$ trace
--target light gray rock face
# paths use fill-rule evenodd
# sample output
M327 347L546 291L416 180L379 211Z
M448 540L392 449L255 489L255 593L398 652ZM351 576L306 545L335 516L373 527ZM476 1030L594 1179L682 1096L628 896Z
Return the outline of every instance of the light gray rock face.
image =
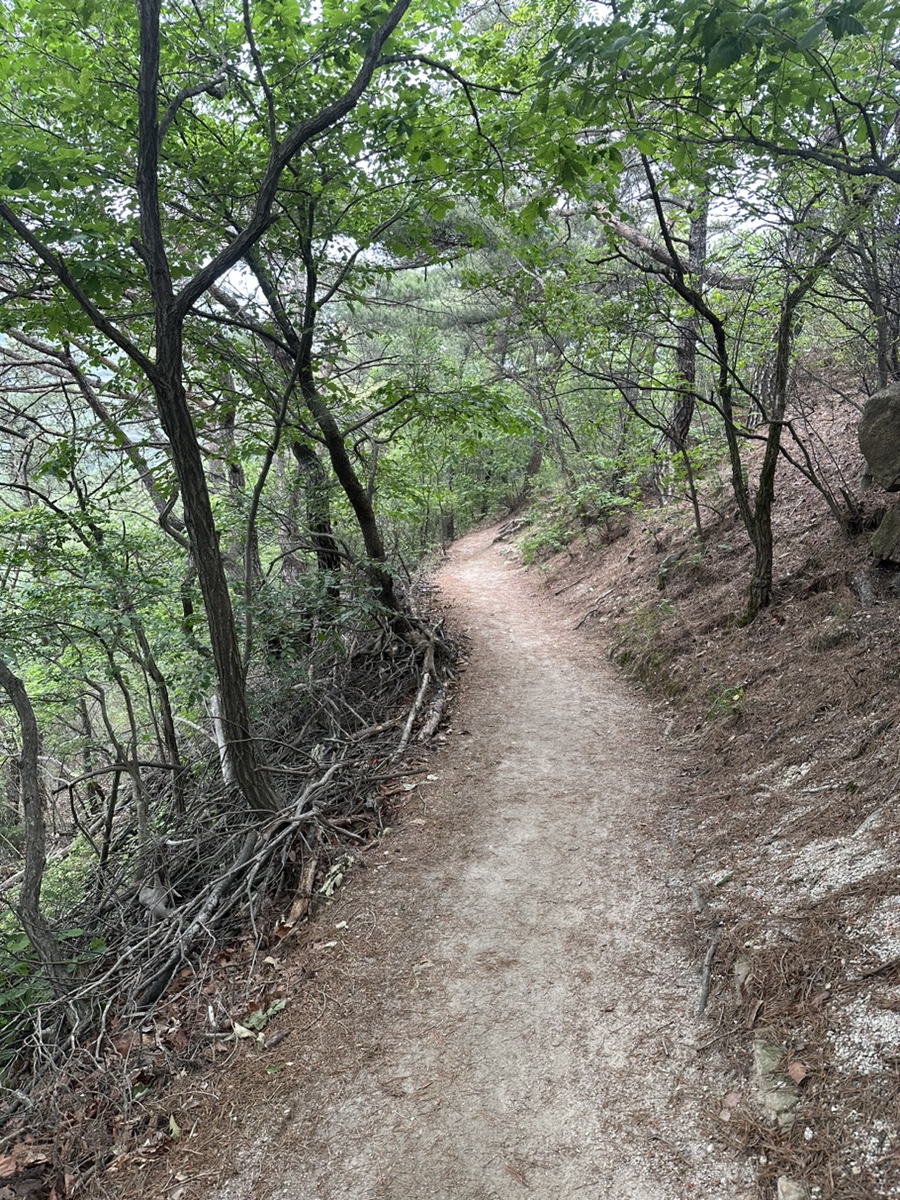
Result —
M800 1104L800 1089L783 1071L785 1055L783 1047L764 1031L753 1042L753 1062L751 1078L754 1097L767 1123L783 1128L791 1127L796 1118L796 1110Z
M873 557L882 562L900 565L900 507L894 507L888 510L870 541L870 547Z
M872 395L867 402L858 429L859 444L870 474L878 485L888 491L900 491L900 384L896 383Z

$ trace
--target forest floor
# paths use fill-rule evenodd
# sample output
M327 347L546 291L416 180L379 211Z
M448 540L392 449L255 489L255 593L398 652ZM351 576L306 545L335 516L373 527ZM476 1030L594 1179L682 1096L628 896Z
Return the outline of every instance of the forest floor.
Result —
M705 542L699 547L683 500L593 525L527 570L521 564L523 537L508 545L483 529L456 544L438 576L449 625L468 640L469 661L448 721L432 751L411 757L390 831L364 850L311 925L255 961L253 1018L285 1002L260 1037L216 1038L218 1064L190 1072L142 1104L157 1132L98 1177L91 1195L122 1200L497 1200L534 1194L552 1200L613 1196L625 1200L881 1200L900 1196L900 823L896 818L900 770L900 573L871 562L867 533L843 534L809 481L784 465L775 510L776 574L774 603L748 626L738 621L753 559L724 482L709 480L701 497ZM804 412L823 479L859 498L862 521L875 525L888 499L859 489L858 405L812 395ZM248 968L246 947L220 954L232 977ZM539 517L523 539L541 538Z
M311 928L310 943L273 960L289 1003L269 1028L287 1035L276 1050L239 1040L227 1068L191 1081L169 1101L180 1136L163 1160L154 1153L122 1165L121 1195L176 1200L498 1200L534 1194L553 1200L608 1196L629 1200L736 1200L753 1194L753 1172L711 1135L711 1115L736 1092L714 1052L714 1029L696 1015L700 993L698 966L685 958L690 893L661 816L676 787L658 722L593 642L573 630L569 615L529 572L503 555L489 529L458 542L439 577L450 623L468 638L470 657L443 746L430 758L428 777L410 785L400 824L363 857ZM115 1172L101 1190L115 1192Z

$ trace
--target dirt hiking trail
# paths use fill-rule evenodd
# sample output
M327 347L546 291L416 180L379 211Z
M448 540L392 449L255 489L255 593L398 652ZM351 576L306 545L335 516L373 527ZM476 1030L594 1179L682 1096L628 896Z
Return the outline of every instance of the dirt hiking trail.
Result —
M470 638L471 655L444 752L433 757L432 780L419 785L402 831L390 834L321 919L312 1005L314 1028L294 1031L286 1069L261 1112L235 1115L234 1175L214 1192L224 1200L518 1200L529 1194L548 1200L730 1200L752 1194L741 1170L709 1141L710 1119L726 1086L712 1074L702 1047L717 1031L695 1020L699 973L681 957L678 926L688 908L687 893L657 815L671 789L656 723L596 649L567 627L524 570L508 562L493 544L494 530L480 531L458 543L438 578L454 625Z

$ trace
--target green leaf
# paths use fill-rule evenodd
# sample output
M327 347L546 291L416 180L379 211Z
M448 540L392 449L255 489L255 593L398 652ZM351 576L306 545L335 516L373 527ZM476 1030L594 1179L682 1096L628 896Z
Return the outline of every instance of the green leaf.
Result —
M260 1031L264 1029L271 1018L281 1012L286 1007L287 1001L283 999L277 999L270 1004L266 1010L255 1010L244 1020L243 1027L249 1030Z
M842 14L837 16L826 16L824 19L832 36L837 40L844 36L856 36L866 33L866 28L857 18L849 14Z
M815 22L798 41L798 48L805 51L811 47L819 38L826 28L827 24L823 18Z
M743 55L744 47L741 39L734 36L726 36L715 43L710 51L707 62L707 69L710 74L715 74L737 63Z

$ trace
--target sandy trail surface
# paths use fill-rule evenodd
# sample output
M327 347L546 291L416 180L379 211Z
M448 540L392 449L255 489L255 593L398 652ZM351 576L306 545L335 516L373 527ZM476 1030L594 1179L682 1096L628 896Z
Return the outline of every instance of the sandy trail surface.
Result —
M699 975L681 954L678 929L687 907L686 890L659 826L659 811L672 792L656 723L606 662L537 591L533 577L504 558L487 529L458 542L439 579L456 627L467 631L472 652L444 752L434 758L433 779L418 786L404 829L390 835L321 920L321 964L310 992L322 1002L314 1027L295 1036L287 1071L263 1109L241 1120L234 1175L214 1194L231 1200L520 1200L529 1193L550 1200L615 1197L619 1200L719 1200L746 1195L709 1136L722 1090L698 1049L716 1033L694 1019Z

